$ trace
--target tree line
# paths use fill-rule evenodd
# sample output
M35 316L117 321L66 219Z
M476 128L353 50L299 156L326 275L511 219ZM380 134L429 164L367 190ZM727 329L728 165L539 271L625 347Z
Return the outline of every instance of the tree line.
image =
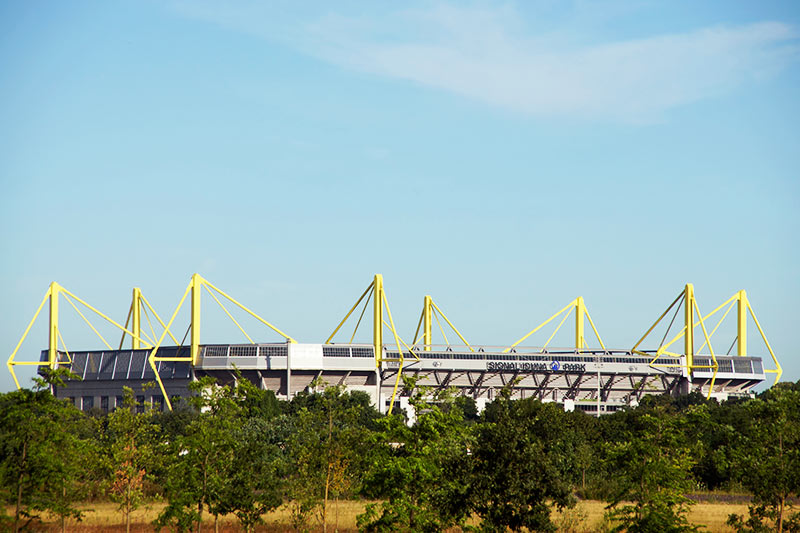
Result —
M64 386L62 370L36 379L34 388L0 394L0 527L17 532L35 527L43 520L81 519L80 502L109 498L119 505L120 519L130 530L131 514L148 499L167 503L153 525L172 531L197 531L224 515L235 514L244 531L252 531L268 511L287 505L296 531L337 529L334 501L346 498L373 501L357 519L359 530L367 532L412 531L434 532L454 527L475 531L557 531L550 510L571 508L579 498L607 501L607 530L638 532L688 532L702 529L687 519L691 493L701 490L741 490L752 495L748 515L732 515L727 522L739 533L800 531L800 513L795 509L800 488L800 383L781 383L751 399L708 401L696 393L678 398L647 396L639 406L597 418L532 399L511 399L511 388L501 389L480 415L472 399L416 386L414 378L406 378L404 392L416 412L416 422L410 427L402 414L382 415L370 403L368 395L321 383L286 402L242 379L220 386L207 377L191 384L192 396L177 402L173 411L160 412L137 405L135 392L126 388L123 408L85 413L50 394L50 386Z

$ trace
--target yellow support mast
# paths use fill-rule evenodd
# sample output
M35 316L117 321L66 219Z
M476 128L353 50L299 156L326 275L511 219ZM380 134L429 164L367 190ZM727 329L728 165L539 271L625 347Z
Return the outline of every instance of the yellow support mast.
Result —
M430 295L424 295L423 314L423 339L424 351L431 351L432 339L432 299Z
M101 340L109 350L113 349L106 340L78 307L76 302L91 311L122 331L140 341L138 334L128 330L126 326L121 325L59 284L55 281L50 284L42 301L7 362L7 366L18 389L21 388L13 367L18 365L33 366L48 366L52 369L56 369L59 363L58 356L59 339L66 352L63 338L59 329L60 298L63 294L65 299L85 322L89 327ZM49 303L48 346L47 361L16 361L16 355L38 317L45 303Z
M49 289L50 298L49 315L49 337L48 360L50 368L55 369L57 360L58 342L59 297L61 290L60 284L52 282Z
M191 348L190 354L193 367L198 363L200 339L201 305L201 293L202 285L204 280L199 274L195 273L192 277L190 282L191 290L191 334L190 338Z
M383 302L385 298L383 283L383 278L381 274L375 274L372 286L373 288L373 342L375 353L376 363L376 367L380 368L380 361L382 360L383 344Z
M564 323L570 314L574 309L575 315L575 349L578 351L584 350L587 345L585 337L584 318L588 320L591 327L602 349L605 350L604 344L592 320L584 301L583 297L579 296L574 300L522 337L509 347L502 351L506 354L515 348L529 337L557 318L562 317L555 329L542 347L542 350L546 348Z
M132 337L132 349L137 350L141 348L141 343L139 338L141 333L141 289L137 287L133 288L132 303L132 330L134 334Z
M439 317L441 317L444 321L458 337L470 351L475 351L466 339L432 299L431 295L425 295L423 302L423 309L419 319L412 344L416 348L417 341L419 338L420 326L423 330L423 336L422 338L424 351L431 351L432 347L432 325L434 319L437 322L445 344L449 346L450 344Z
M745 290L740 290L737 294L737 356L746 356L747 352L747 316L748 302Z
M251 344L255 344L250 337L217 297L215 293L226 299L257 320L285 338L288 343L296 343L295 339L286 334L201 276L195 272L192 277L170 320L164 327L164 331L149 355L148 361L155 374L156 380L164 396L165 402L171 411L172 406L164 385L158 373L156 363L160 361L189 361L194 367L199 361L201 313L201 292L204 287L227 315L242 332ZM188 357L158 357L157 352L168 333L175 340L170 330L172 324L190 293L191 293L190 304L190 353Z
M576 322L575 331L575 349L579 351L583 349L585 344L584 335L584 315L586 311L585 305L583 297L579 296L576 300L576 307L575 318Z
M389 407L388 414L392 413L394 401L398 390L404 363L404 347L415 359L420 360L414 352L399 336L396 330L384 287L382 274L375 274L373 280L326 340L325 344L330 343L336 334L363 301L364 305L350 340L352 342L361 323L361 319L368 308L371 298L373 307L373 344L376 366L376 370L379 375L382 362L397 363L397 375ZM399 357L395 358L383 358L383 331L384 325L392 333L396 344ZM380 402L380 384L378 391L378 397ZM380 374L377 381L380 383Z
M688 370L690 374L693 372L694 364L694 342L693 338L694 322L693 311L696 304L694 294L693 284L687 282L684 292L684 314L685 318L684 339L684 351Z

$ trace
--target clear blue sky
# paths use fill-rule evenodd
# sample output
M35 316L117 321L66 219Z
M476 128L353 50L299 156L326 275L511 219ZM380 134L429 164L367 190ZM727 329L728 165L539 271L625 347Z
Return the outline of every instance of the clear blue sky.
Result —
M743 287L785 369L784 380L800 380L797 337L800 299L800 178L800 9L797 2L650 2L336 2L187 2L3 2L0 6L0 353L9 356L50 282L54 280L122 322L133 286L140 286L162 315L170 315L192 273L199 272L302 342L322 342L377 271L384 274L395 320L405 337L412 336L424 294L430 294L473 343L509 344L575 297L582 294L607 346L630 348L688 281L693 282L704 313ZM64 302L63 339L72 350L103 347ZM203 342L240 342L240 338L206 302ZM41 318L19 357L33 359L48 341ZM722 327L715 349L725 353L732 339ZM766 354L751 327L751 353ZM258 340L275 341L277 336L255 329ZM0 386L7 391L13 384L3 369Z

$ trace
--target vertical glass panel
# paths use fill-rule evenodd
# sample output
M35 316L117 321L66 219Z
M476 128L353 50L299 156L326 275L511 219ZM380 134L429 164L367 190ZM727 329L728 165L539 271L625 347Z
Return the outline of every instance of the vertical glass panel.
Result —
M114 366L119 352L104 352L98 375L98 379L109 380L113 378Z
M146 353L143 351L132 351L132 357L130 369L128 377L130 379L141 379L143 374L144 369L146 360Z
M98 376L102 356L102 352L89 353L87 359L86 367L84 375L84 380L96 380Z
M71 371L79 376L83 378L84 373L86 365L87 355L88 354L85 352L71 354L72 360Z
M128 375L128 371L131 360L131 352L118 352L116 358L116 365L114 371L114 379L127 379Z

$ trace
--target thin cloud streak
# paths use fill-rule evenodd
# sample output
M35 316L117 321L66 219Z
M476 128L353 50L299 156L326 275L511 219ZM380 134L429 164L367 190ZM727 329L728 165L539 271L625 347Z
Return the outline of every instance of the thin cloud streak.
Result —
M281 41L308 54L343 67L440 89L516 112L532 115L634 122L658 121L671 109L728 92L741 85L769 78L798 60L800 53L794 28L778 22L763 22L740 26L716 26L685 32L609 43L574 45L564 37L567 33L555 31L533 35L523 30L520 17L513 8L463 8L442 4L429 9L353 17L332 14L312 21L298 15L292 20L276 20L276 14L252 5L248 8L202 8L186 4L180 9L186 14L267 39Z

